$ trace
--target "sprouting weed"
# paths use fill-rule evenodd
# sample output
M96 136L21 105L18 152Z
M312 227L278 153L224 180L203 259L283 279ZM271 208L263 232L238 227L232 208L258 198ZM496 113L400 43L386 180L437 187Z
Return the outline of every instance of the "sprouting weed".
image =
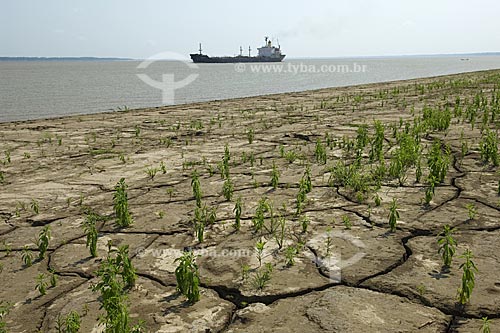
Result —
M397 221L400 217L399 213L397 209L398 207L396 198L393 198L390 208L389 217L389 224L391 233L396 231L396 227Z
M33 254L27 245L26 244L23 248L22 253L22 259L25 266L28 267L32 266L33 258Z
M37 244L39 251L39 259L42 260L45 258L45 254L48 248L50 239L51 239L51 230L49 225L47 225L40 231L39 236L37 240Z
M48 284L46 280L46 276L44 273L40 273L37 277L36 279L36 283L35 290L38 290L41 296L46 295Z
M261 240L257 242L255 247L256 251L257 258L259 262L259 267L261 267L263 256L264 249L266 242L261 239Z
M175 271L175 273L177 284L177 290L187 297L189 302L194 303L199 301L200 297L199 286L200 282L198 270L194 255L192 251L185 251L181 257L177 258L174 262L179 262L179 264Z
M456 251L457 242L453 237L452 233L454 232L454 228L452 228L448 225L445 225L442 234L437 242L439 246L438 254L439 252L443 260L443 265L446 267L451 267L452 259Z
M477 209L475 204L473 203L468 203L470 204L466 204L466 208L468 213L468 216L469 220L474 220L477 214Z
M126 183L124 178L121 178L119 182L115 185L115 192L113 197L114 205L114 209L116 217L116 223L121 227L127 227L129 226L134 222L128 208L128 198L127 189L128 187Z
M239 230L240 228L241 222L242 206L241 197L238 197L235 204L233 211L235 215L235 222L233 226L236 230Z
M466 259L465 262L460 265L460 267L463 271L461 286L458 289L458 300L460 304L465 304L469 302L472 294L472 292L475 286L475 273L479 271L476 266L472 260L473 256L472 252L468 248L460 258Z
M346 229L349 230L352 228L352 222L351 222L349 217L347 215L343 215L342 218L343 223Z

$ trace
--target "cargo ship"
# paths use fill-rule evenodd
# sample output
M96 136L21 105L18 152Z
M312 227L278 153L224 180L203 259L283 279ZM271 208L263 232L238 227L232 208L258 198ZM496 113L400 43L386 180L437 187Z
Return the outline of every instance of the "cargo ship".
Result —
M281 53L279 42L277 47L272 45L271 40L267 37L265 37L265 43L263 47L258 48L258 56L251 56L251 49L249 46L248 52L248 56L243 55L243 50L240 46L240 54L236 56L211 57L202 53L201 42L199 45L199 53L191 54L189 55L194 63L232 63L255 62L280 62L284 59L286 55Z

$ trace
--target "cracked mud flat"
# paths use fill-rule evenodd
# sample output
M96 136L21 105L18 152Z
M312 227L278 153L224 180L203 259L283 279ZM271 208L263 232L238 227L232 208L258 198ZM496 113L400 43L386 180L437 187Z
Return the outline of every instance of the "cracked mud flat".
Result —
M479 332L482 317L490 317L493 332L498 328L500 315L500 285L499 258L500 216L497 167L481 162L480 146L483 111L478 112L474 127L464 114L472 108L476 96L482 91L489 112L485 127L496 129L500 116L492 120L500 98L500 70L424 79L302 92L46 120L0 124L0 276L2 280L0 299L14 305L5 319L9 332L54 332L57 318L74 310L82 314L81 332L101 332L98 317L103 314L98 295L89 288L98 281L95 272L106 255L109 241L115 246L127 244L139 277L136 285L128 294L132 324L143 319L148 332L364 332ZM416 183L416 168L409 167L402 182L386 175L377 189L371 182L361 198L348 187L328 182L337 162L356 163L352 152L341 145L348 138L354 142L359 125L367 124L370 139L373 135L373 119L380 120L385 126L383 153L387 167L398 144L392 134L393 123L397 131L404 131L404 123L422 115L423 106L450 108L453 115L448 130L427 130L421 138L423 177ZM201 301L191 305L175 289L175 259L189 246L198 256L201 284ZM450 145L452 159L444 181L436 186L434 199L427 205L423 203L428 172L427 157L434 138ZM191 173L196 169L200 176L204 204L217 210L216 222L206 227L204 241L199 244L193 229L195 203L191 186ZM259 200L265 196L286 222L282 248L268 229L255 233L252 222ZM477 267L476 284L469 305L457 306L456 296L462 274L459 255L468 247L473 253ZM113 218L113 187L124 176L128 185L129 207L135 222L128 228L117 228ZM457 250L450 271L443 271L436 241L446 223L456 228ZM82 227L85 206L108 219L99 223L98 258L90 258ZM35 239L44 226L50 226L52 233L47 258L25 268L20 255L25 245L38 257ZM224 182L218 169L227 143L230 153L230 174L234 187L232 202L225 199L222 192ZM301 214L296 215L296 198L306 166L310 166L312 186ZM42 297L35 289L37 275L50 270L59 277L59 282ZM266 263L273 266L270 282L260 291L252 281ZM400 216L395 233L389 231L388 218L391 199L397 198ZM241 196L243 207L240 231L234 229L234 201ZM286 263L285 248L302 244L292 267ZM317 162L315 151L318 139L326 147L327 163ZM367 170L371 167L368 142L361 155L361 165ZM256 257L255 244L261 239L266 242L261 265ZM280 173L277 189L269 186L274 162ZM162 161L166 167L150 179L147 168L159 168ZM461 100L462 115L454 114L457 97ZM473 219L468 219L468 208L472 203L477 211ZM31 207L34 199L40 207L37 215ZM462 142L467 141L468 151L462 157ZM265 218L266 228L271 229L271 215ZM301 224L305 217L309 222L305 233ZM374 195L380 196L382 204L375 206ZM248 276L243 278L242 267L248 265ZM252 144L247 137L251 128L254 134Z

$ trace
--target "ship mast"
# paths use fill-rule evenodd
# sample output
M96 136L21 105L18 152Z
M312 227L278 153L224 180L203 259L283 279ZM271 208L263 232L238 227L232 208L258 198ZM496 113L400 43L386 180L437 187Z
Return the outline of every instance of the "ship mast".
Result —
M200 42L199 45L199 54L202 55L202 47Z

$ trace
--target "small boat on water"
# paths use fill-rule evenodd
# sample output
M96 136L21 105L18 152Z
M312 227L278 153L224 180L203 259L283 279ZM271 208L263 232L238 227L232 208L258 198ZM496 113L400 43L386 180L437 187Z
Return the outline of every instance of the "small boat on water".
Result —
M284 59L286 55L282 54L279 43L277 47L272 45L272 41L267 37L265 37L265 43L263 47L258 48L258 56L251 56L251 49L249 46L248 52L248 56L243 55L243 50L240 46L240 54L236 56L211 57L202 53L201 42L199 45L199 53L191 54L189 55L194 63L232 63L255 62L280 62Z

